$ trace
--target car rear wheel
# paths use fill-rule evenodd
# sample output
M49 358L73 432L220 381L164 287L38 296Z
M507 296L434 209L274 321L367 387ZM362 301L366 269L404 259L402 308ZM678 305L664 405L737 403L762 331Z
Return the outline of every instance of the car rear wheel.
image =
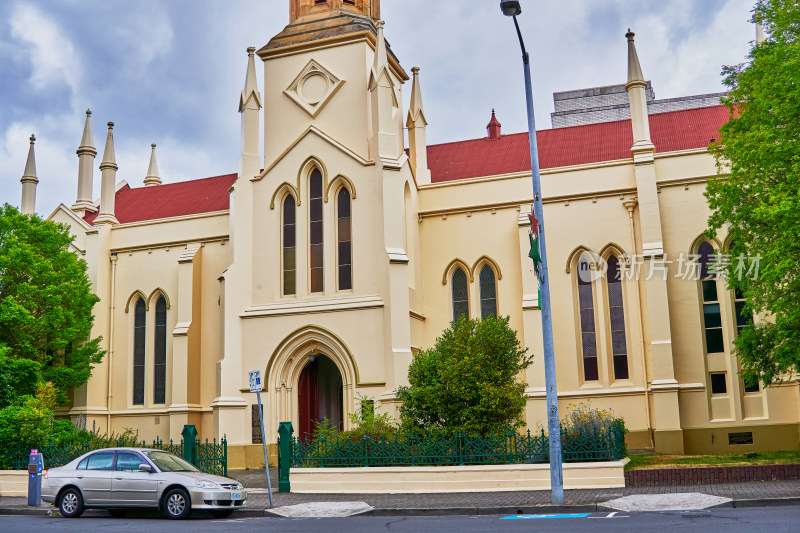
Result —
M191 502L188 494L183 488L174 488L167 492L164 497L163 510L164 513L167 518L177 520L187 518L191 511Z
M209 513L210 513L212 517L219 518L226 518L232 515L234 511L234 509L223 509L219 510L210 510Z
M62 516L69 518L77 518L84 512L84 504L80 491L74 488L67 488L61 495L59 502L59 510Z

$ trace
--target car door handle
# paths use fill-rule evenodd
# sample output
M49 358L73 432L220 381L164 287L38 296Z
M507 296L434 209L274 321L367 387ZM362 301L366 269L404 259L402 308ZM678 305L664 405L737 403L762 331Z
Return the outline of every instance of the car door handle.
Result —
M83 479L84 476L76 476L77 479Z
M120 477L115 477L115 480L121 480L124 478Z

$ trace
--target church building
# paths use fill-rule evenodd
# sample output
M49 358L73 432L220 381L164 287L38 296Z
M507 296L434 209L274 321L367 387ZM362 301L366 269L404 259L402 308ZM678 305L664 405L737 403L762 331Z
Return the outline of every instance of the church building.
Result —
M228 437L230 467L258 466L261 446L247 371L260 370L264 379L265 442L275 445L279 421L291 421L297 434L307 435L321 417L345 429L362 396L384 412L396 412L396 387L407 383L407 371L415 352L430 347L455 317L506 316L535 361L525 373L528 428L546 425L541 316L528 235L532 196L528 133L506 134L493 112L484 138L428 146L420 69L406 69L385 40L379 0L289 0L290 24L260 49L248 48L243 90L239 96L241 151L235 173L176 183L162 182L153 145L149 171L140 184L118 182L112 122L103 130L104 150L98 154L89 110L80 143L76 199L66 199L48 218L70 227L97 295L93 336L101 336L107 355L62 414L114 433L132 427L142 439L179 439L184 424L195 424L202 439ZM718 170L707 149L730 114L714 94L686 106L654 101L629 31L625 88L599 88L557 97L561 102L581 97L599 111L593 119L558 116L560 126L538 132L548 249L560 409L585 401L625 418L630 448L651 448L664 453L723 453L800 447L800 380L788 380L765 389L742 381L732 344L745 321L739 297L710 268L713 255L729 249L727 237L704 238L709 211L703 192ZM32 148L22 181L24 210L33 213L37 180ZM611 117L588 100L616 94ZM98 203L92 185L97 156L102 177ZM681 258L694 258L695 275L687 275ZM402 90L411 90L410 107L404 110ZM256 65L263 69L264 87L257 86Z

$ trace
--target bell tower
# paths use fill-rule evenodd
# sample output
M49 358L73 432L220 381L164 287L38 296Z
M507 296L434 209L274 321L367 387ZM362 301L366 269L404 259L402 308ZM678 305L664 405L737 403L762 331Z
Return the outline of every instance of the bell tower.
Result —
M297 19L309 16L314 17L318 16L325 17L332 11L344 11L370 17L375 20L380 19L380 0L290 0L290 23L294 23Z

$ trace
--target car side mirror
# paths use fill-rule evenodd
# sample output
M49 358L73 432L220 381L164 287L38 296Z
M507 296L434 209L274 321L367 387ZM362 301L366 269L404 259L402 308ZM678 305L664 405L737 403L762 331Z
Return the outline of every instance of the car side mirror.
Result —
M152 473L153 469L151 465L143 463L139 465L139 471Z

